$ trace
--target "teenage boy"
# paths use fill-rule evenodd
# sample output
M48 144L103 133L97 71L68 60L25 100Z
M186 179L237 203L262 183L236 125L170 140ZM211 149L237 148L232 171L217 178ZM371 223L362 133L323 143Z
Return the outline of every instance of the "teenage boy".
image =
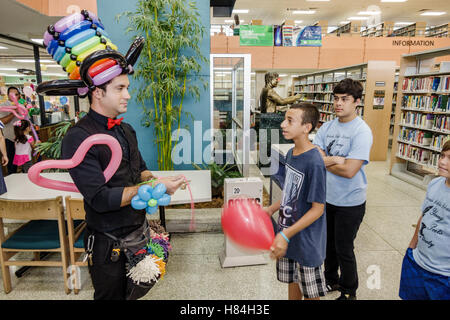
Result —
M354 251L354 242L357 232L365 214L367 181L364 168L368 163L373 139L371 129L357 114L357 108L361 101L363 86L357 81L348 78L339 82L333 90L334 100L334 110L337 118L323 124L317 132L313 142L319 149L323 157L327 171L326 177L327 181L326 209L327 215L327 252L325 262L325 274L328 291L340 290L341 294L338 300L356 300L356 293L358 286L357 266Z
M324 211L326 191L326 169L320 153L308 139L308 135L315 127L319 120L319 112L314 105L304 103L292 105L285 115L285 120L281 123L282 134L287 139L292 139L295 145L287 154L282 200L275 203L265 210L271 215L280 209L277 227L278 232L271 247L271 258L277 259L277 280L288 284L288 294L289 300L317 300L326 295L326 284L322 266L325 258L326 248L326 220Z
M438 173L440 177L432 180L428 186L426 196L422 206L422 214L417 223L416 230L405 255L402 266L399 295L403 300L450 300L450 203L450 139L443 146L438 163Z

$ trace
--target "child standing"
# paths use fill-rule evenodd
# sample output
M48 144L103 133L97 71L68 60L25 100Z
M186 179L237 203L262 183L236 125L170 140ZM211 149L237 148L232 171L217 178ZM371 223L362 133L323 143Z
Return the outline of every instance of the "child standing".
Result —
M283 136L294 141L295 145L287 154L282 200L275 203L266 209L270 216L280 209L277 227L278 232L271 247L271 258L277 258L277 277L279 281L289 284L288 289L289 300L300 300L304 298L310 300L317 300L326 294L326 285L323 267L326 251L326 220L324 211L326 199L326 169L321 154L309 140L308 135L315 127L319 120L319 113L316 107L311 104L304 103L292 105L286 114L281 126Z
M15 143L15 155L12 163L18 166L21 166L23 173L27 173L29 168L32 166L32 161L31 153L35 143L33 138L30 134L31 130L30 123L25 120L19 120L14 123Z
M399 294L400 298L407 300L450 300L450 200L450 141L447 141L443 146L438 163L438 173L440 177L434 179L429 183L425 199L422 206L422 214L417 223L416 229L403 260Z

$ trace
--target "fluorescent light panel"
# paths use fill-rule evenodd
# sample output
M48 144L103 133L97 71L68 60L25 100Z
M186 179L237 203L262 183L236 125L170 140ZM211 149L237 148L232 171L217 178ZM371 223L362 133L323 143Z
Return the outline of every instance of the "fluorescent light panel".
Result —
M247 9L236 9L231 12L235 13L247 13L250 11Z
M299 24L303 22L302 20L295 20L294 23Z
M446 14L446 12L438 12L428 11L430 12L425 12L420 15L424 16L438 16Z
M379 11L362 11L357 13L359 14L357 15L377 15L382 13Z
M291 13L293 14L313 14L317 11L313 10L296 10Z
M36 61L33 59L14 59L11 61L22 63L33 63ZM39 61L42 63L53 63L53 61L52 60L48 60L44 59Z
M396 22L393 24L398 25L410 25L414 23L415 22Z
M5 50L9 48L2 46L1 47L0 45L0 50Z

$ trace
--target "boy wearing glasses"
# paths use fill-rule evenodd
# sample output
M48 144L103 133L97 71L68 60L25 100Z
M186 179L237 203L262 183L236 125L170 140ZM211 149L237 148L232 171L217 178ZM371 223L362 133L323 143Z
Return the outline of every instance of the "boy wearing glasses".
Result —
M327 171L326 203L327 221L327 246L325 264L325 274L328 292L338 290L342 293L338 300L356 300L356 291L358 287L358 281L357 266L354 251L354 240L365 213L367 181L364 168L368 163L373 139L371 129L357 114L356 110L361 101L363 86L357 81L348 78L339 82L333 91L334 99L334 110L337 118L323 124L317 132L313 142L322 154Z

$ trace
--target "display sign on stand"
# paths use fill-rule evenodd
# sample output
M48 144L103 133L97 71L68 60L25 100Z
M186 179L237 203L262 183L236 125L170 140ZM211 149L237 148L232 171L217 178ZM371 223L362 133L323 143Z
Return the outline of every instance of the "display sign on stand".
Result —
M251 250L238 245L225 236L224 250L219 257L222 268L231 267L252 265L267 264L268 258L264 251L258 250ZM261 204L263 200L263 183L261 179L253 177L254 178L229 178L224 180L224 204L228 204L229 200L245 198L254 199Z

